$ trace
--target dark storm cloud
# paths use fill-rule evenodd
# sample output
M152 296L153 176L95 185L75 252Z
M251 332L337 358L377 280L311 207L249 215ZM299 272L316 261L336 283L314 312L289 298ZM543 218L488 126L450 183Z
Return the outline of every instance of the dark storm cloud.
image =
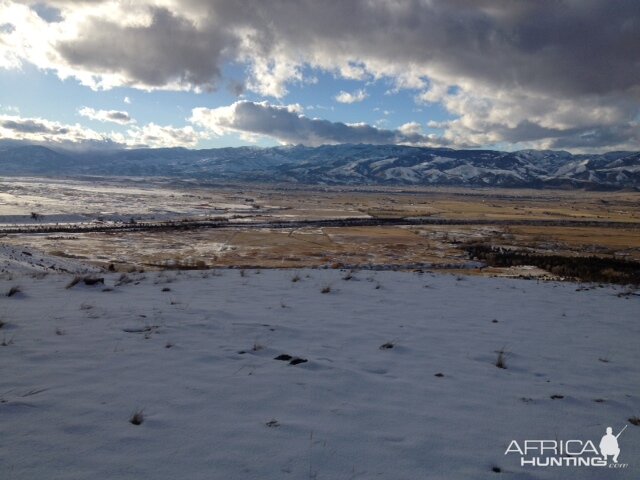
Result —
M161 86L176 79L183 83L207 87L219 77L222 61L271 54L275 61L283 53L311 63L329 54L365 63L386 62L399 67L410 66L429 76L430 71L455 78L487 82L494 86L528 88L544 92L555 91L568 95L597 94L638 88L640 75L640 2L633 0L571 0L469 1L459 0L435 2L412 0L393 2L363 0L318 2L314 0L276 0L262 3L246 0L222 0L214 3L203 0L187 0L174 10L149 6L152 20L148 25L128 26L96 16L88 20L76 38L59 43L58 51L71 65L82 66L96 72L122 72L132 80L149 86ZM251 52L238 47L239 42L251 38ZM197 24L187 18L189 12L199 15ZM71 2L51 2L69 8Z
M599 150L614 145L629 143L633 145L640 145L640 127L631 125L618 125L609 127L602 127L596 126L590 129L580 129L569 133L565 132L561 135L558 135L550 144L550 148L557 149L574 149L578 148L586 151Z
M287 83L301 80L305 65L353 78L387 78L401 88L415 88L423 102L442 102L451 115L460 121L445 128L444 137L456 144L496 142L558 141L564 135L579 146L585 143L578 131L600 131L599 139L620 139L611 147L639 146L636 137L623 138L606 132L625 132L636 124L640 108L640 2L636 0L402 0L392 1L376 0L272 0L264 3L253 0L204 0L117 2L55 0L29 3L41 12L61 12L55 17L73 23L68 30L78 34L51 39L49 56L22 54L23 59L38 58L50 63L41 66L74 76L95 87L132 86L143 88L193 88L205 90L228 84L229 79L221 79L227 61L247 66L247 77L237 83L265 96L285 97Z
M71 66L84 68L97 73L118 74L125 78L125 84L153 87L163 87L172 85L199 87L206 89L211 88L220 75L222 52L233 45L236 39L226 33L224 28L212 28L206 31L197 30L192 23L175 12L162 8L150 7L151 21L149 25L121 25L113 21L97 18L85 24L78 38L70 41L61 42L58 47L58 52Z
M275 138L285 143L315 146L325 144L354 143L381 144L407 143L416 144L430 143L427 137L418 133L404 133L399 130L390 130L380 129L364 124L349 125L341 122L332 122L325 120L309 118L299 113L296 108L270 105L265 102L259 103L240 101L228 107L213 109L200 108L194 109L191 122L219 133L233 131L255 135L263 135Z
M640 140L640 132L638 128L630 125L601 126L595 125L585 127L565 129L545 128L531 122L524 121L513 128L504 128L496 127L497 132L505 142L530 142L544 139L548 140L548 148L555 149L574 149L599 150L610 145L617 145Z
M397 65L415 65L427 74L433 69L448 75L478 80L505 87L527 87L546 92L552 90L571 95L622 91L640 85L640 2L635 0L605 1L588 0L454 1L429 2L416 0L389 2L363 0L318 2L314 0L268 2L257 8L255 2L244 0L216 3L215 11L230 19L230 24L251 25L266 50L275 51L283 46L292 52L322 54L343 54L367 63L376 60Z

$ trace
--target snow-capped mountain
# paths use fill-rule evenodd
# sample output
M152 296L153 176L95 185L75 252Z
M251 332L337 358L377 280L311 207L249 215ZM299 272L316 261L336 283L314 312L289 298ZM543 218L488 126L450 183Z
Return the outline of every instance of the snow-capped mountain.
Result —
M28 174L51 175L170 176L211 180L233 179L241 181L286 182L333 185L445 185L454 186L600 188L607 189L640 188L640 152L616 152L576 155L563 151L526 150L511 152L488 150L459 150L387 145L330 145L317 147L289 146L266 148L248 147L194 150L180 148L95 151L81 153L59 150L37 145L18 145L10 143L0 146L0 175L23 175Z

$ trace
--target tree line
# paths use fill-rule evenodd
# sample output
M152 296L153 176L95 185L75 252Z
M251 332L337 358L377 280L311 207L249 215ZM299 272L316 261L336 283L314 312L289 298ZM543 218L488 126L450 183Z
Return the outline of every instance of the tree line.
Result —
M523 250L515 250L483 244L474 244L466 247L466 251L471 259L477 259L485 262L488 266L505 267L530 265L541 268L556 276L590 282L599 282L640 285L640 262L631 260L593 256L570 256L542 254Z

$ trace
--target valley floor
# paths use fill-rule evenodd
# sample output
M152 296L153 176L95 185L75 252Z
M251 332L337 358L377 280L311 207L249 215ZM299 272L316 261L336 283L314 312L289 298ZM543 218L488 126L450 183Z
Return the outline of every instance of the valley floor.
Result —
M103 274L105 284L68 286L73 274L20 272L0 278L1 293L19 285L20 292L0 298L0 431L0 471L6 480L47 479L395 479L637 479L640 468L640 428L627 420L640 415L640 364L638 356L640 297L621 287L584 287L577 284L400 272L350 272L337 270L303 269L293 270L225 270ZM622 469L587 467L521 467L518 454L504 454L512 439L585 439L597 444L609 425L616 432L629 425L620 438ZM495 365L500 350L505 350L506 370ZM282 354L308 361L300 363L274 359ZM142 412L142 425L129 423L133 413Z

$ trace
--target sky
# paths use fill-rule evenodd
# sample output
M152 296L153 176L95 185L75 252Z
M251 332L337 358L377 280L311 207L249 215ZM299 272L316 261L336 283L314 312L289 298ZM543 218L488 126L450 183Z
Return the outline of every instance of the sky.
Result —
M591 152L640 149L640 2L634 0L167 0L0 0L0 138L84 149L159 147L211 148L246 145L269 146L284 144L316 145L346 143L399 144L454 148L545 149Z

